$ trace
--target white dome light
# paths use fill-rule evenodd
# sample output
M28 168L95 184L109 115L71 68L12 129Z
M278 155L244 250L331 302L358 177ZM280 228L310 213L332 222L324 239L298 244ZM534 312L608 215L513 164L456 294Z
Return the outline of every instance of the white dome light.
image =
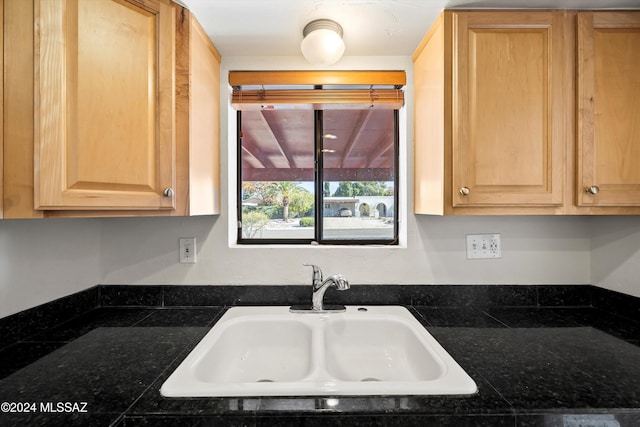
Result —
M303 31L303 39L301 43L301 50L303 55L307 61L314 65L321 66L328 66L336 63L342 56L345 49L345 45L342 38L343 32L342 28L337 22L326 19L319 19L311 22L306 25Z

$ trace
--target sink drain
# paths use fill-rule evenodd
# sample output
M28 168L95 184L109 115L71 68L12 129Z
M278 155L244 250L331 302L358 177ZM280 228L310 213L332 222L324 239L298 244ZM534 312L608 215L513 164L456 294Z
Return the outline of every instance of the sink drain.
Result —
M268 379L263 379L255 381L259 383L264 383L266 382L271 383L275 381Z
M376 378L370 377L366 378L365 378L360 381L363 382L378 381L382 381L381 380Z

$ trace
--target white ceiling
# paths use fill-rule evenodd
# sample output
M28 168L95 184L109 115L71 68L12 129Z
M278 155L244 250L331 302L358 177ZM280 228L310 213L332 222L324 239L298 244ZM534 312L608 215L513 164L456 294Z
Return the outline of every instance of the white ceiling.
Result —
M402 56L411 55L439 13L445 8L531 8L534 4L536 8L587 9L615 8L626 9L640 9L640 0L181 0L196 16L220 52L222 56L289 56L300 55L299 47L304 26L312 20L322 18L332 19L343 25L346 48L345 55L354 56Z

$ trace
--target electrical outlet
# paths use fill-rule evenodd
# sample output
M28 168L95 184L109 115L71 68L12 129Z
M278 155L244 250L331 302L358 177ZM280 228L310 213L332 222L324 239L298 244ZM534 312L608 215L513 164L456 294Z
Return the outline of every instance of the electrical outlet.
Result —
M196 263L196 238L179 238L179 263Z
M500 234L470 234L466 236L466 245L467 259L482 259L501 258L501 247Z

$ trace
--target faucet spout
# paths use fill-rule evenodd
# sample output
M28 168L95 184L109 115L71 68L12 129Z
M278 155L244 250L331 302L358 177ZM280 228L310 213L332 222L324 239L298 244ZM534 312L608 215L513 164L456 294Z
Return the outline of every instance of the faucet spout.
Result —
M346 290L350 288L349 282L341 275L337 274L334 274L322 282L317 286L314 284L313 288L312 305L312 311L324 311L323 300L325 293L329 287L334 287L338 290L342 291Z

